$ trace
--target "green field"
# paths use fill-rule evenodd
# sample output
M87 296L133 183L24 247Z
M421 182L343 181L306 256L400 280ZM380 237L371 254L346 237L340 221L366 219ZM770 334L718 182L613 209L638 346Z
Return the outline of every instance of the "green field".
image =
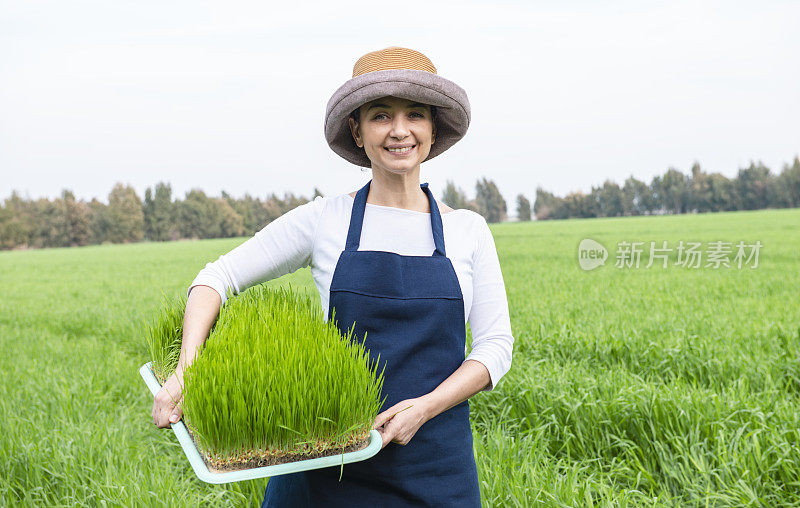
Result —
M515 341L513 367L495 390L471 398L473 432L483 500L485 506L800 506L800 308L800 209L675 216L638 217L492 225L505 279ZM259 503L267 480L214 487L196 480L171 430L156 430L150 419L152 399L136 371L148 358L141 325L159 305L161 294L181 294L204 264L243 242L239 239L132 244L0 253L0 505L238 506ZM666 242L673 248L681 241L762 243L757 268L667 267L615 268L613 256L618 241ZM606 246L612 255L605 266L585 272L577 264L577 244L587 236ZM308 269L269 283L291 283L316 293Z

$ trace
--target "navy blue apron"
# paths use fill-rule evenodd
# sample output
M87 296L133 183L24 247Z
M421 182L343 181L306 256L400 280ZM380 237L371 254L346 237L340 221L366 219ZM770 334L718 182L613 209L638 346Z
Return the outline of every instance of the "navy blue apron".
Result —
M370 181L358 191L354 201L345 249L340 255L333 275L330 290L329 317L335 307L335 324L344 335L354 324L354 338L363 341L373 360L380 356L379 373L385 367L381 398L386 398L381 412L405 399L418 397L431 392L463 363L466 339L463 296L453 265L446 256L441 215L427 183L420 184L428 197L435 250L431 256L404 256L391 252L358 250ZM262 507L384 507L435 506L480 507L480 495L467 400L425 422L406 445L390 442L378 454L367 460L344 465L341 481L339 466L272 477L269 481Z

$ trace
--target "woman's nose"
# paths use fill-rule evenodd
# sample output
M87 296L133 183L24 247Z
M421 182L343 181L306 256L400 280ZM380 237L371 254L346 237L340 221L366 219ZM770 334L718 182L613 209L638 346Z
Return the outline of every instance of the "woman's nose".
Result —
M400 139L402 139L408 136L409 132L407 121L404 117L404 115L395 115L392 122L392 128L390 134L393 137Z

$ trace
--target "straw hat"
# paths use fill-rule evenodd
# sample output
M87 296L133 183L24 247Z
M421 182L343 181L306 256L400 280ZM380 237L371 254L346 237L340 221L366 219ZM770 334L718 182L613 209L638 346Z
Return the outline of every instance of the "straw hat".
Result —
M348 119L351 113L361 105L384 96L393 96L436 106L436 140L431 149L426 161L442 153L465 135L470 122L470 105L465 91L454 83L438 75L432 62L420 52L405 48L395 46L364 54L355 64L352 78L343 84L328 101L325 118L325 137L332 150L345 159L359 166L370 167L371 163L364 150L356 145L349 128Z

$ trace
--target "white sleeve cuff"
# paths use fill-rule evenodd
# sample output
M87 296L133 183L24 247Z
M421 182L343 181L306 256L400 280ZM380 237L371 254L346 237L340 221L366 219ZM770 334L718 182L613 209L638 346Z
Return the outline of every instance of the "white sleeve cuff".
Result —
M504 337L493 337L484 339L472 349L465 359L478 361L486 367L490 376L490 384L481 391L490 391L494 389L502 377L510 370L511 362L511 346L508 339Z
M216 291L220 296L221 301L220 305L221 307L226 303L227 299L226 285L220 278L213 275L204 270L203 270L194 279L187 291L187 299L194 286L203 285L210 287Z

